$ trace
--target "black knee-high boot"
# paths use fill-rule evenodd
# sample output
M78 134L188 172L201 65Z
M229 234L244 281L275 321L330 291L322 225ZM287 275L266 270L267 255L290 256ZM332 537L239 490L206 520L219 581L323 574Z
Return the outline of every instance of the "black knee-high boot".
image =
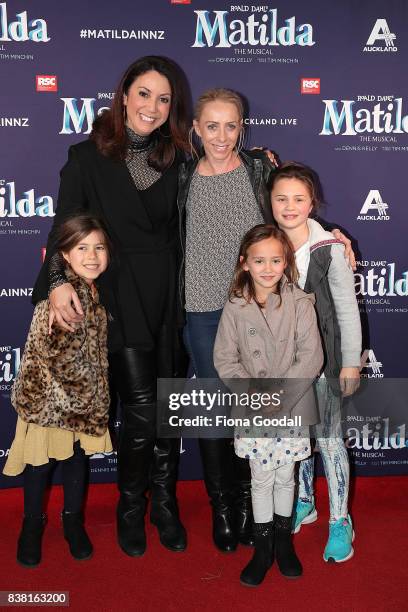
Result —
M18 563L26 567L35 567L41 562L41 549L43 533L46 521L46 517L43 511L44 496L50 473L55 463L53 459L47 463L40 466L27 465L24 472L24 515L22 527L18 540L17 553L17 559Z
M147 404L143 406L122 405L122 421L118 447L118 485L120 496L117 511L117 522L118 542L123 551L130 556L140 556L144 554L146 547L146 539L144 518L146 509L146 498L145 493L148 486L150 468L153 460L154 438L154 422L153 418L156 408L156 404Z
M251 491L251 474L249 460L239 457L235 454L234 463L236 482L236 499L235 503L236 521L236 527L239 542L246 546L253 546L255 542L253 522Z
M234 508L234 502L233 449L230 439L202 439L199 442L206 488L212 506L213 520L213 539L217 548L224 552L231 552L235 550L238 544Z
M180 520L176 495L176 486L178 475L178 469L180 453L180 439L166 438L160 438L155 440L153 461L150 478L151 500L151 522L157 526L161 543L168 549L176 552L184 551L187 545L187 538L185 529Z
M114 385L121 401L121 426L118 443L118 486L120 495L117 511L117 528L118 542L122 550L130 556L142 556L146 548L146 538L144 521L146 506L145 493L149 483L149 476L152 463L156 424L156 416L157 356L155 351L143 351L129 347L125 347L109 356L110 367Z
M92 556L93 550L92 544L84 528L83 505L87 472L87 459L83 450L80 446L79 440L74 445L74 452L73 456L61 462L62 464L62 471L64 495L64 509L62 513L62 520L65 540L68 542L71 555L78 560L83 560L88 559Z

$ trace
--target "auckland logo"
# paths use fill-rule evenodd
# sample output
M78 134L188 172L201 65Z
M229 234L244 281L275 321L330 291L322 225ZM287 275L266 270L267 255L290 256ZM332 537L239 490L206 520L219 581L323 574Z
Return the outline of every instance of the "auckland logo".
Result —
M382 363L378 361L374 352L372 349L366 349L363 353L361 359L361 368L371 372L369 373L363 373L360 375L364 378L382 378L385 376L381 372L383 365Z
M7 11L7 3L3 1L0 5L0 42L10 42L8 41L21 42L27 41L47 43L50 39L47 32L47 24L45 20L40 18L29 20L26 10L15 15L15 20L10 20Z
M195 40L192 47L208 47L229 48L236 45L267 46L311 46L315 44L313 37L313 26L307 23L296 26L296 16L284 20L284 25L278 26L278 9L271 9L261 15L251 14L244 19L230 19L228 10L217 10L213 11L203 10L195 10L196 18L196 27Z
M364 48L364 52L397 52L398 48L395 46L394 42L396 38L395 34L391 32L386 19L382 18L377 19Z
M384 202L379 191L372 188L369 192L360 211L360 213L357 217L357 220L364 221L388 221L390 218L387 212L388 208L389 208L388 204Z

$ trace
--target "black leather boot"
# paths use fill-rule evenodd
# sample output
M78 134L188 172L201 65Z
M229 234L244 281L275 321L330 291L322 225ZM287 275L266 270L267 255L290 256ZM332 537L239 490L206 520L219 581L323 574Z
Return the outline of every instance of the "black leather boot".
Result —
M251 560L241 573L240 580L241 584L248 586L257 586L261 584L272 565L274 560L274 525L272 521L268 523L254 523L255 543L255 549Z
M213 540L217 548L223 552L232 552L236 550L238 542L234 509L233 482L233 473L232 466L233 452L231 441L226 439L202 439L199 442L204 474L204 480L212 508L213 520Z
M93 552L93 546L85 530L84 525L83 512L70 512L62 511L62 521L65 540L68 542L71 555L78 560L82 560L91 559Z
M146 549L145 517L146 504L146 500L139 495L132 496L131 494L122 491L120 497L117 508L117 537L120 548L128 555L133 557L142 556Z
M234 459L237 493L235 505L236 519L236 527L239 542L243 545L248 546L253 546L255 542L253 523L253 518L251 492L251 476L249 460L235 456Z
M180 439L169 439L161 438L155 440L153 460L150 477L151 503L151 509L150 520L158 529L160 541L167 549L177 552L185 551L187 544L187 538L186 531L180 520L176 495L176 488L180 450Z
M117 509L117 532L118 542L122 550L131 557L144 555L146 547L145 521L146 501L145 492L148 485L148 478L153 455L153 441L156 404L147 404L143 405L122 405L122 421L118 447L118 485L120 497Z
M32 516L28 515L24 517L21 531L18 539L17 554L17 562L25 567L36 567L41 561L41 552L42 538L46 521L46 517L44 514L40 516Z
M281 574L289 578L296 578L301 576L303 571L302 566L294 550L291 531L292 525L292 517L286 517L275 514L274 516L275 530L275 554L278 566Z

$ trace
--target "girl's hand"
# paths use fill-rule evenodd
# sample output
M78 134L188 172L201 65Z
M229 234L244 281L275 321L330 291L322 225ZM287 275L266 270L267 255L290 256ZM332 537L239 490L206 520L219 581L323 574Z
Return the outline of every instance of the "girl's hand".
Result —
M75 332L75 323L81 322L84 317L80 301L76 292L70 283L65 283L55 288L50 294L49 299L50 306L49 313L49 328L48 333L52 334L52 327L55 322L62 330Z
M264 147L252 147L251 151L252 150L262 150L267 156L271 162L275 167L279 167L279 162L277 158L277 154Z
M360 383L360 371L358 367L345 367L341 369L339 377L340 386L342 393L343 397L350 396L356 392L359 387Z
M343 243L345 247L345 251L344 256L348 261L353 271L357 269L355 256L354 252L351 246L351 240L344 235L339 229L333 229L331 233L333 234L335 238Z

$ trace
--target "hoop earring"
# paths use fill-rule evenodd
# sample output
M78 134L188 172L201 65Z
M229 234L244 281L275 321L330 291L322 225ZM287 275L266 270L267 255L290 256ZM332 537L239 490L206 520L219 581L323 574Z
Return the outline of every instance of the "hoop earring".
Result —
M192 158L196 157L198 161L199 157L199 156L193 143L193 137L194 127L192 126L189 131L188 134L188 139L190 147L190 153Z
M123 107L123 118L124 124L126 124L127 118L127 109L125 105Z
M242 149L245 136L245 131L243 126L242 125L240 132L238 141L238 145L236 150L237 156L238 156Z

